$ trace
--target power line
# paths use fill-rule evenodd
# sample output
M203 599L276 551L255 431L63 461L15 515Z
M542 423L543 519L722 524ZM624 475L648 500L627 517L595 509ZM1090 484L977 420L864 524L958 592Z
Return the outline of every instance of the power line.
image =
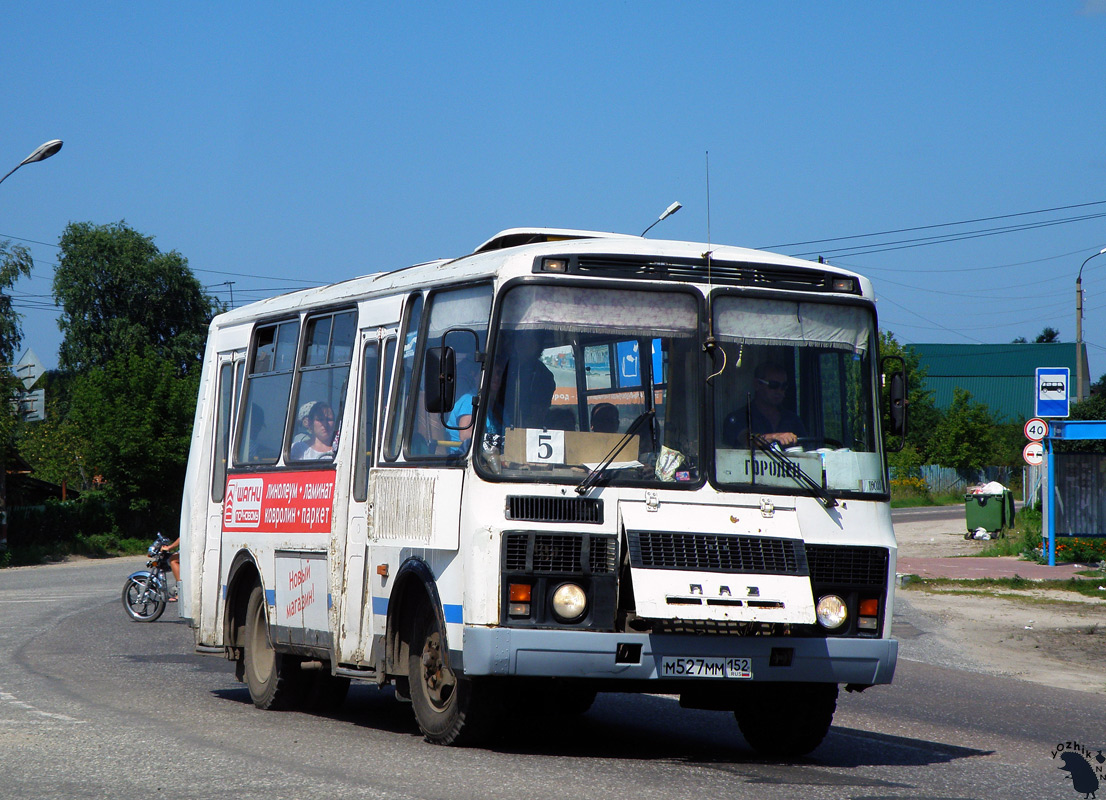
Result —
M979 218L967 220L904 228L879 232L812 240L799 242L775 245L759 249L773 249L834 242L911 232L979 223L1066 210L1102 205L1106 204L1105 200L1056 207L1052 208Z

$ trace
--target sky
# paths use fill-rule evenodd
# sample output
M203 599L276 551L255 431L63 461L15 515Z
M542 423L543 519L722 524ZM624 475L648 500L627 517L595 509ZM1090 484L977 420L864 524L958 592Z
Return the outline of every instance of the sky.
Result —
M1056 327L1063 341L1075 341L1075 277L1084 260L1106 246L1106 0L861 3L857 2L261 3L44 2L6 7L0 63L0 175L49 138L66 142L56 157L20 168L0 186L0 238L30 246L36 269L13 292L29 348L53 368L61 340L51 289L59 238L69 222L125 223L184 256L208 291L235 306L293 289L467 253L502 228L534 226L640 233L674 200L685 207L649 232L655 237L758 247L846 266L872 278L881 326L903 342L1003 343ZM1106 372L1106 258L1105 254L1084 268L1085 326L1092 380Z

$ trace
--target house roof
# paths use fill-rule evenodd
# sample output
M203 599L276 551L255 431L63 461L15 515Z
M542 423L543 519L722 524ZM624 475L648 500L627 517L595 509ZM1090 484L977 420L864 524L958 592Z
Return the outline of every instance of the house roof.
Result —
M927 370L926 387L934 393L934 401L938 408L945 409L952 403L954 389L963 388L970 392L974 401L986 404L997 421L1015 422L1035 416L1036 380L1037 367L1067 367L1070 371L1069 395L1075 400L1077 343L943 344L910 344ZM1092 381L1087 368L1085 345L1082 352L1085 386Z

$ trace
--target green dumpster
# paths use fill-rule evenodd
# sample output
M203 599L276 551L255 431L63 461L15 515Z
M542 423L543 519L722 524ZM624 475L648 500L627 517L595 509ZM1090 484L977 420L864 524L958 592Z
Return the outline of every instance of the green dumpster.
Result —
M1001 533L1004 529L1012 527L1014 522L1014 501L1012 492L1004 488L1000 493L967 493L965 497L966 507L966 538L971 538L978 532L982 531L992 535Z

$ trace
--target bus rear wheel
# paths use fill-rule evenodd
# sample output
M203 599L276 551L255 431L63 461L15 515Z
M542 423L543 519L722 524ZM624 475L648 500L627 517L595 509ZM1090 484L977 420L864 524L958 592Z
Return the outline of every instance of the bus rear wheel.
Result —
M438 622L429 610L423 609L416 620L408 658L408 678L412 705L418 726L428 742L444 745L469 745L478 743L485 738L492 715L486 687L475 681L456 674L448 665L448 654L444 652L445 638Z
M244 678L255 706L264 709L281 710L293 707L300 696L303 673L300 669L298 659L274 651L270 640L264 591L258 584L252 589L247 606L243 660Z
M757 687L757 691L744 698L739 708L734 713L743 737L759 753L768 757L787 758L806 755L820 745L829 730L836 708L838 689L836 684L802 683L775 683Z

